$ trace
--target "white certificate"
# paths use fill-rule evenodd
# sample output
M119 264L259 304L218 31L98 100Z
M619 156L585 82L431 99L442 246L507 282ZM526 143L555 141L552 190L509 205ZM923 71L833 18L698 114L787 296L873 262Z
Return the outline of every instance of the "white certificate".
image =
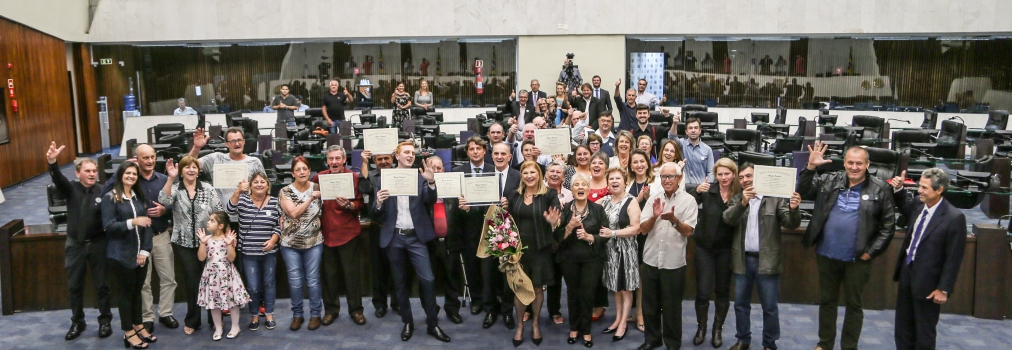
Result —
M419 174L417 169L412 168L410 169L381 169L381 190L387 190L390 196L418 196L418 189L419 183L418 176Z
M363 136L364 150L367 150L377 154L390 154L394 152L398 144L398 129L394 128L383 128L379 129L367 129L363 130Z
M463 196L468 204L491 203L499 203L501 196L498 177L494 176L494 173L490 173L491 176L470 176L464 177L463 190Z
M434 180L437 192L437 198L457 198L463 195L461 189L463 173L461 172L450 172L448 173L434 173Z
M241 181L248 181L248 166L245 164L215 164L213 168L213 186L216 188L236 188Z
M571 128L557 128L555 129L536 129L534 136L535 144L543 155L567 155L572 153L571 143L572 141Z
M755 165L754 172L753 188L756 194L766 196L784 198L791 198L795 191L797 171L794 167L776 167Z
M341 197L352 200L355 198L353 173L342 173L338 174L324 174L318 176L321 194L321 199L326 200L332 200L338 197Z

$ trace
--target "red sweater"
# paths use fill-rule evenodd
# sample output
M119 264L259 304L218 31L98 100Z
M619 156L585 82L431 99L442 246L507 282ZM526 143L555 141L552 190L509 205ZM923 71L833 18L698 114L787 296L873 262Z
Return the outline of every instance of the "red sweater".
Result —
M338 205L335 200L323 200L323 211L321 216L322 232L324 239L324 244L329 247L333 247L342 246L352 239L360 235L361 231L361 225L359 219L359 211L364 205L362 195L358 189L359 178L357 174L346 168L340 173L352 173L354 178L355 198L351 201L352 209L346 209ZM318 176L333 173L328 169L320 172L311 179L312 182L319 183Z

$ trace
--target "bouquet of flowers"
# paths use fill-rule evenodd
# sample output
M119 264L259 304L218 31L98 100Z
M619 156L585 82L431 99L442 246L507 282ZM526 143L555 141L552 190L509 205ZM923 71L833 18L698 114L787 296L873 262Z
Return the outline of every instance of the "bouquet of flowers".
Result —
M508 284L520 301L526 305L531 303L534 299L534 291L532 282L523 270L520 261L524 247L512 217L506 210L499 206L489 206L485 216L485 224L482 230L481 240L476 255L481 258L490 257L496 257L499 261L499 270L506 274Z

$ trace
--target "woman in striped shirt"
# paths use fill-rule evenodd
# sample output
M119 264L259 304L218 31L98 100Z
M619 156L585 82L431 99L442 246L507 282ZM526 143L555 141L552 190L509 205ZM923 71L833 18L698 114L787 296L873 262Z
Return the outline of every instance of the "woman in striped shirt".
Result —
M242 253L244 273L247 281L246 287L251 297L249 309L252 317L248 330L255 331L259 329L259 306L263 303L266 320L265 326L269 330L276 327L273 314L276 295L275 268L281 229L279 220L282 215L278 198L270 196L271 183L263 172L255 172L249 182L243 181L225 204L229 216L238 216L239 230L238 234Z

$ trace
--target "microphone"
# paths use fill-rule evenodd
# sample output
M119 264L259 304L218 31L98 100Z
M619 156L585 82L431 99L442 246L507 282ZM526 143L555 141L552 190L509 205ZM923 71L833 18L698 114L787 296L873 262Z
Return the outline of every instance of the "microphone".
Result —
M909 148L908 150L912 152L916 151L918 153L921 155L925 156L928 160L937 161L943 160L943 158L937 157L934 156L920 149L914 148Z
M965 124L965 120L959 116L954 116L947 119L950 120L950 121L955 119L959 119L961 122Z
M982 190L986 191L989 187L989 184L985 182L980 181L964 176L958 174L958 171L957 173L953 173L954 177L960 179L967 181L974 185L975 185Z
M911 123L909 120L905 120L893 118L890 118L886 120L889 121L893 121L900 122L908 124L912 124Z

